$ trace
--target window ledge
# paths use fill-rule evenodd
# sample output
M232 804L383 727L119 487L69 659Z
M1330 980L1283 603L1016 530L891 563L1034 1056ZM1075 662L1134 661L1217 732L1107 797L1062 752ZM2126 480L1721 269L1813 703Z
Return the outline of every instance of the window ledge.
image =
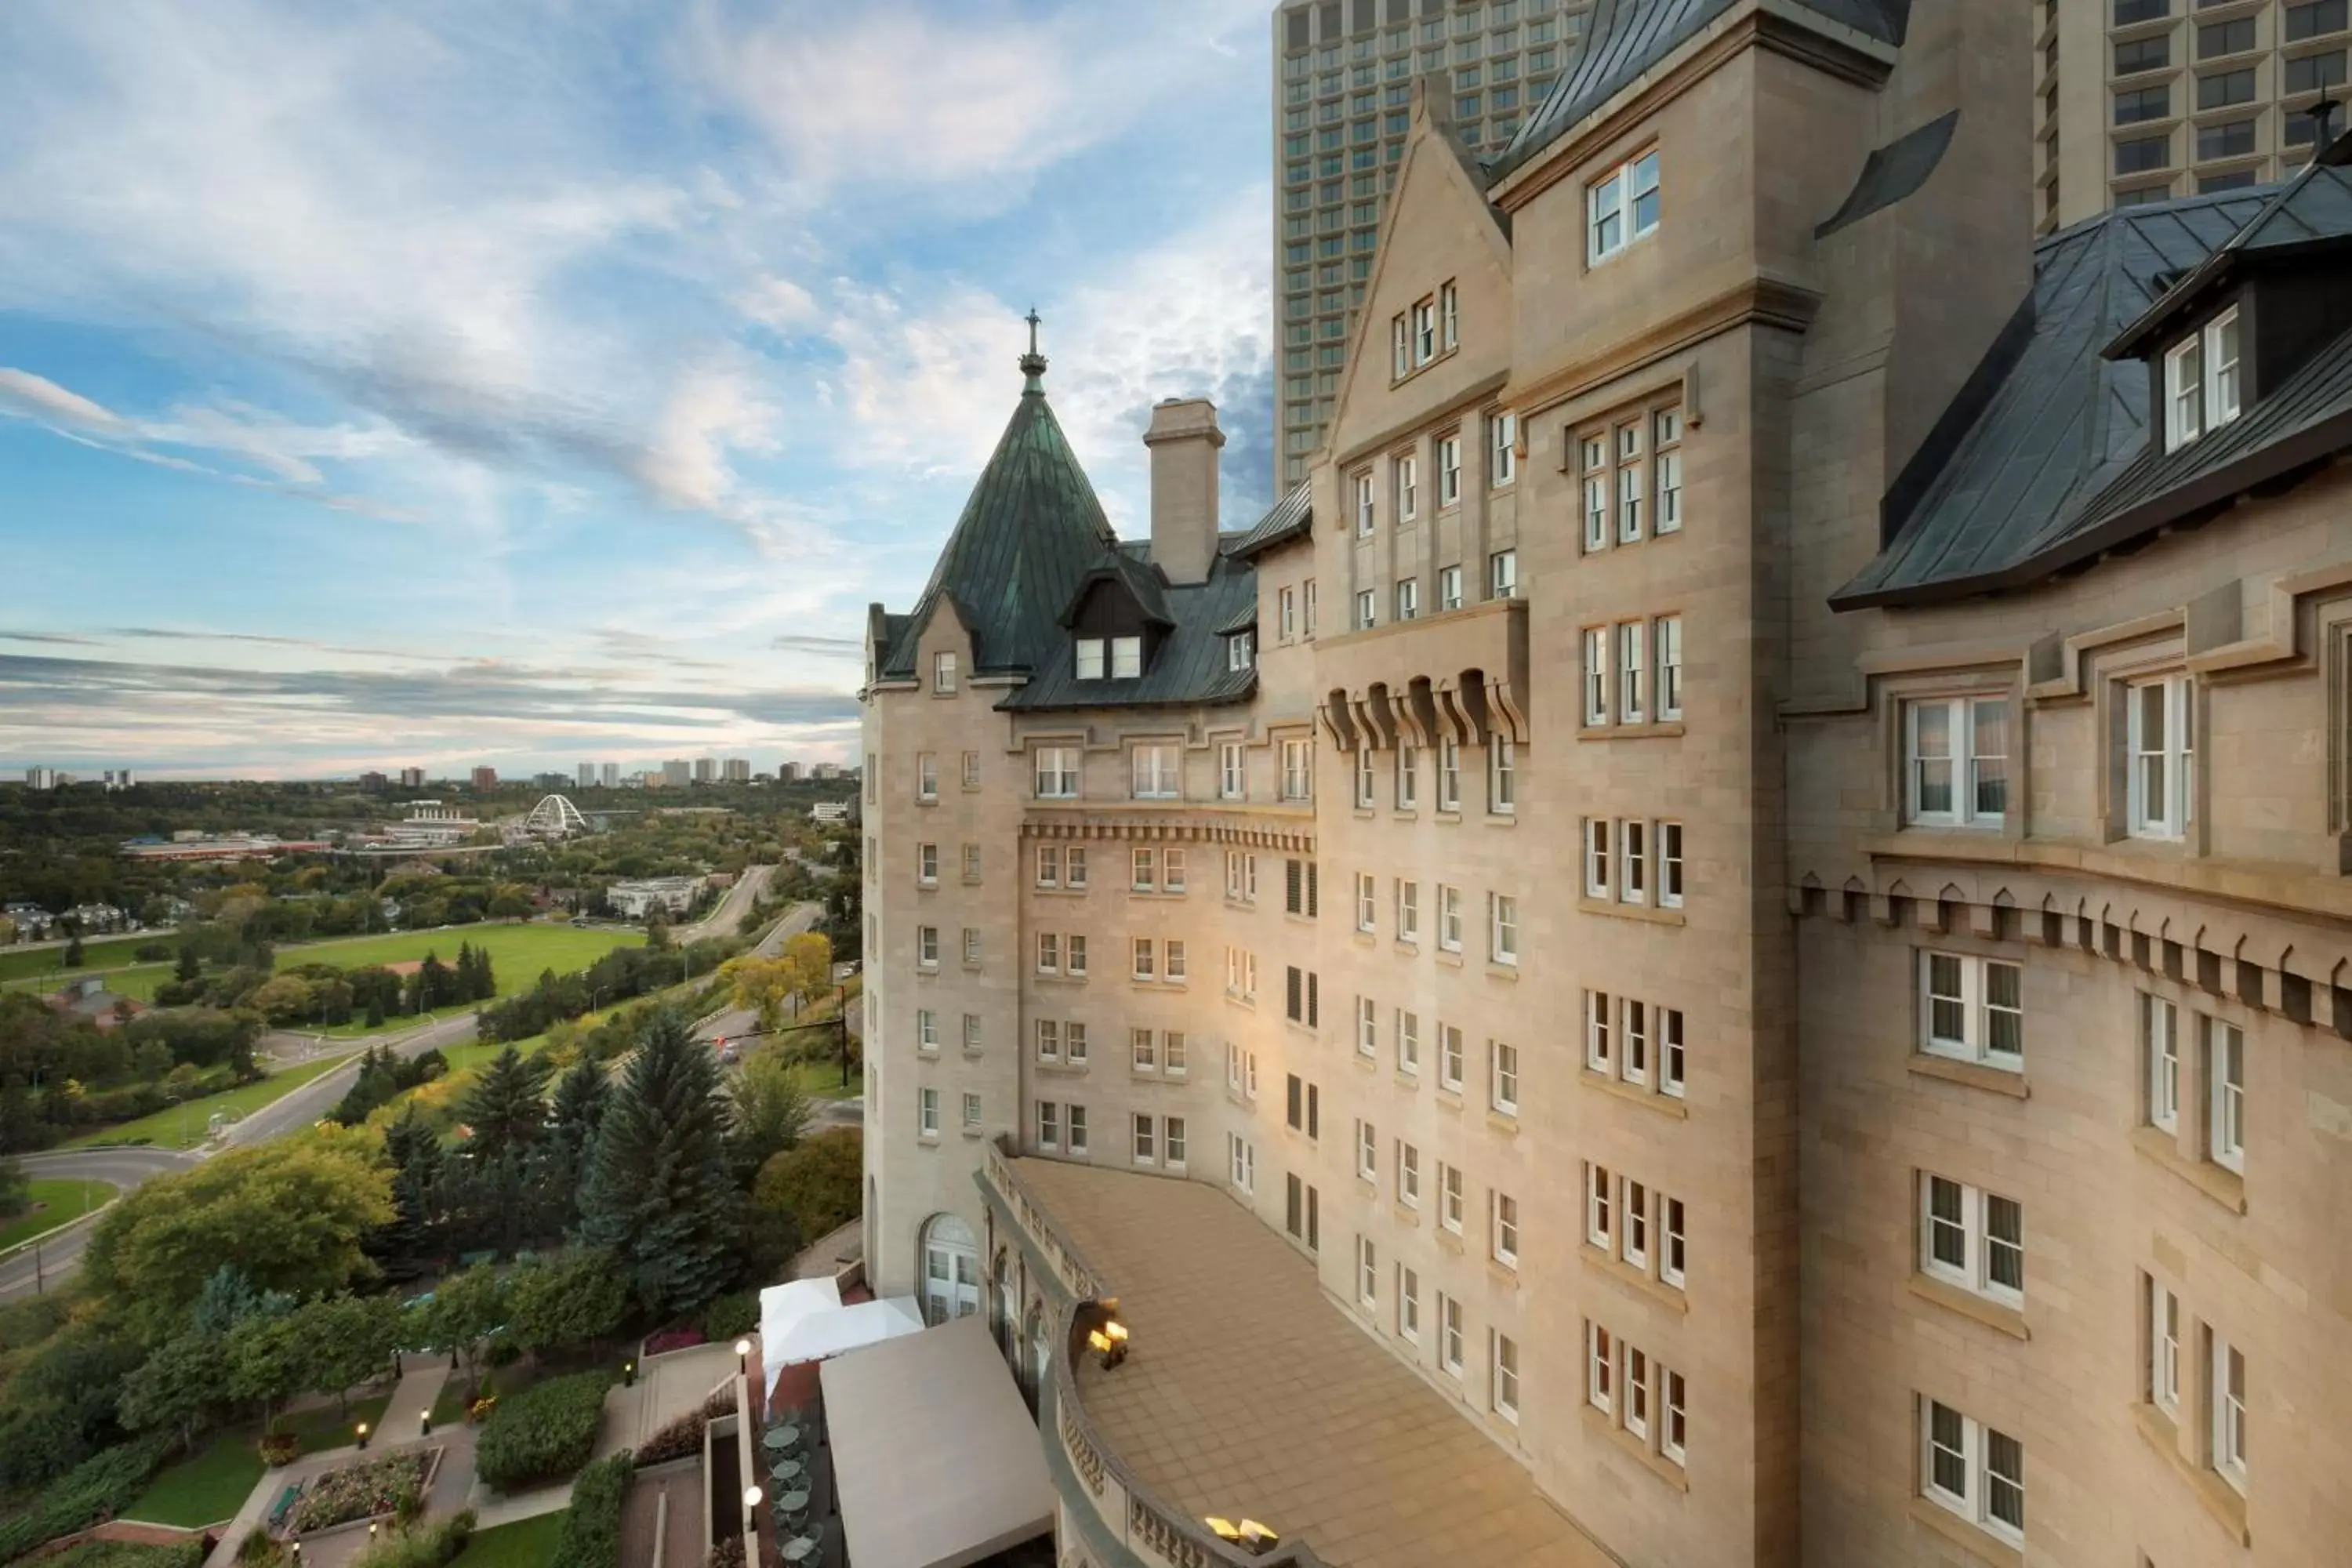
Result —
M1915 1051L1908 1058L1907 1067L1912 1075L1930 1078L1983 1089L2021 1100L2030 1098L2030 1084L2021 1073Z
M1576 732L1576 739L1582 742L1661 738L1677 738L1685 735L1685 725L1680 720L1653 722L1581 726Z
M1398 1087L1412 1091L1418 1091L1421 1086L1421 1078L1417 1072L1400 1068L1393 1070L1392 1079Z
M1087 1064L1083 1063L1072 1064L1064 1062L1039 1060L1034 1065L1038 1072L1060 1076L1074 1076L1085 1074L1088 1069Z
M1679 908L1663 908L1643 904L1630 904L1615 900L1585 894L1579 897L1578 907L1580 912L1680 927L1686 923L1685 913Z
M1086 888L1048 887L1033 885L1033 892L1039 896L1052 898L1078 898L1086 896L1089 889Z
M1651 1448L1647 1442L1622 1428L1612 1414L1602 1413L1588 1401L1580 1401L1580 1409L1588 1426L1602 1435L1601 1439L1638 1462L1652 1474L1678 1491L1688 1492L1689 1485L1686 1470Z
M2196 1494L2200 1501L2238 1545L2251 1546L2245 1499L2211 1469L2196 1464L2179 1451L2176 1424L2153 1404L2143 1402L2134 1406L2135 1424L2142 1437L2171 1464Z
M2021 1341L2031 1341L2031 1331L2021 1310L1987 1299L1915 1269L1909 1276L1908 1289L1914 1295Z
M1459 951L1441 948L1435 955L1437 962L1459 968L1463 965L1464 960Z
M1399 955L1408 957L1418 957L1420 951L1418 940L1399 937L1391 940L1391 951Z
M1083 985L1087 982L1085 974L1037 973L1032 976L1036 984L1045 985Z
M1517 817L1516 812L1496 812L1489 811L1485 819L1485 825L1489 827L1509 828L1517 826Z
M1519 1271L1515 1265L1507 1264L1489 1255L1486 1260L1487 1275L1499 1284L1516 1291L1521 1283Z
M1516 983L1519 978L1519 969L1517 964L1489 961L1486 968L1489 978L1507 980Z
M1378 1058L1357 1051L1351 1058L1354 1064L1359 1069L1370 1073L1377 1073L1379 1069Z
M979 961L964 961L961 963L961 967L966 973L980 973L983 968L983 963Z
M1687 1103L1682 1098L1655 1092L1646 1087L1628 1083L1613 1076L1603 1074L1586 1067L1579 1068L1578 1079L1586 1087L1640 1104L1652 1110L1679 1120L1687 1120L1689 1113Z
M977 1141L982 1139L987 1135L983 1129L976 1127L966 1127L961 1130L961 1135L965 1140Z
M1938 1534L1995 1568L2024 1568L2024 1553L1927 1498L1915 1495L1909 1500L1908 1513L1913 1521Z
M1585 1265L1669 1308L1677 1313L1686 1315L1690 1308L1686 1293L1668 1285L1650 1274L1595 1247L1588 1240L1579 1244L1577 1254Z
M1519 1120L1516 1114L1490 1109L1486 1117L1487 1126L1493 1130L1508 1136L1516 1137L1520 1130Z
M1465 1243L1460 1234L1440 1224L1433 1236L1441 1247L1457 1255L1465 1251Z
M982 878L976 874L961 877L961 885L968 887L979 886L982 882Z
M1450 1088L1441 1083L1435 1090L1435 1100L1441 1108L1458 1112L1465 1108L1459 1087Z
M2140 1126L2130 1134L2133 1147L2141 1154L2177 1175L2232 1213L2242 1215L2247 1212L2243 1179L2239 1174L2212 1163L2192 1159L2181 1154L2175 1136L2153 1126Z
M1352 934L1355 943L1359 946L1369 948L1377 947L1377 932L1358 929Z
M1392 1216L1398 1223L1418 1227L1422 1222L1418 1208L1399 1201L1392 1204Z

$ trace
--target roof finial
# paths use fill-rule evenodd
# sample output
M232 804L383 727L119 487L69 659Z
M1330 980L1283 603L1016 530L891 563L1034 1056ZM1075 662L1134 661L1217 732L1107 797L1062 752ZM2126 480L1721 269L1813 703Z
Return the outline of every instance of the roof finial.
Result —
M1043 395L1042 376L1046 368L1046 358L1039 352L1037 332L1042 319L1033 305L1024 319L1029 326L1029 345L1027 353L1021 357L1019 365L1024 376L1024 395L1034 393Z
M2313 162L2319 162L2329 150L2332 142L2331 121L2339 102L2324 93L2303 111L2313 122Z

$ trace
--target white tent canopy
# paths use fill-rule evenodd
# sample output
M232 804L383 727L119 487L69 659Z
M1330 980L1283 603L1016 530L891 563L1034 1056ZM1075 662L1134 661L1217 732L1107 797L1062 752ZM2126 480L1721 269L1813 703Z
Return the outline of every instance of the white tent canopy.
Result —
M796 1324L813 1314L841 1310L841 1301L836 1282L831 1276L787 1282L761 1289L760 1300L761 1314L760 1329L765 1387L772 1394L781 1368L786 1363L778 1359L777 1352Z
M899 1336L919 1332L924 1327L919 1307L910 1296L853 1304L810 1314L798 1320L765 1355L767 1365L777 1369L806 1362L820 1360Z
M1055 1503L1036 1428L982 1318L971 1316L825 1361L819 1373L849 1561L897 1568L959 1568L1052 1531Z

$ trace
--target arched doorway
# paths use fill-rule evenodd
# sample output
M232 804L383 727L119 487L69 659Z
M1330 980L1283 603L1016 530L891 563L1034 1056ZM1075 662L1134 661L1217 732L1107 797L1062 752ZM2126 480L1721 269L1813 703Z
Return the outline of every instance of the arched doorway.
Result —
M1025 1326L1027 1345L1026 1379L1030 1391L1033 1414L1035 1410L1048 1370L1049 1344L1048 1321L1042 1302L1032 1302Z
M927 1222L923 1233L923 1307L927 1325L935 1325L981 1311L981 1268L978 1244L968 1226L954 1215L939 1214Z
M991 1308L992 1326L1001 1352L1017 1373L1022 1352L1017 1322L1017 1299L1014 1292L1009 1251L1000 1247L992 1262L992 1294Z

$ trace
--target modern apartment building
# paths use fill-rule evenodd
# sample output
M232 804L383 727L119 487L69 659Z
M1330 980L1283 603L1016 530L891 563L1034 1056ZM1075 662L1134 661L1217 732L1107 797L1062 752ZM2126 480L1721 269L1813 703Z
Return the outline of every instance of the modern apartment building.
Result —
M1012 420L912 607L870 615L865 711L867 1270L937 1318L984 1312L1040 1419L1065 1563L1247 1563L1209 1521L1263 1521L1300 1563L2297 1564L2339 1561L2352 1534L2352 1268L2334 1223L2352 1173L2352 139L2286 184L2124 209L2035 242L2028 30L2007 0L1911 7L1881 0L1601 0L1558 87L1499 156L1475 158L1420 91L1317 464L1252 531L1217 534L1214 410L1174 400L1152 411L1150 538L1117 540L1053 418L1034 353ZM1116 1321L1123 1359L1088 1346Z
M2032 5L2036 220L2043 234L2116 206L2246 188L2281 179L2310 159L2315 131L2310 109L2323 98L2336 100L2333 127L2341 132L2352 22L2344 0L2041 0Z
M1580 36L1590 0L1286 0L1273 13L1276 298L1281 346L1276 491L1303 481L1332 417L1354 321L1364 299L1383 214L1402 164L1414 79L1429 79L1433 106L1473 153L1499 153L1555 82L1562 61Z

